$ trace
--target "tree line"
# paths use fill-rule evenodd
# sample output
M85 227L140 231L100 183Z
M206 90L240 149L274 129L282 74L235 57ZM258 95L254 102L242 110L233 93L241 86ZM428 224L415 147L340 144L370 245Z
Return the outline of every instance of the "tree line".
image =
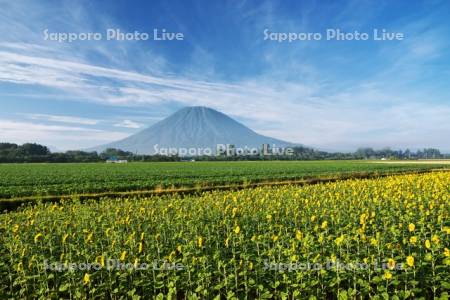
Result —
M22 145L11 143L0 143L0 163L54 162L56 163L73 162L101 162L111 158L116 159L132 161L180 161L187 160L190 158L176 156L154 155L140 155L118 149L110 148L100 153L75 150L77 151L56 152L52 153L47 146L34 143L26 143ZM387 148L379 150L375 150L371 148L361 148L354 152L326 152L303 146L293 147L293 155L285 156L210 156L200 156L192 158L201 161L223 161L246 160L343 160L366 159L450 159L450 154L443 154L437 149L429 148L413 151L408 149L404 150L394 150Z
M18 163L41 162L57 163L84 162L102 162L108 159L114 158L135 161L175 161L180 160L177 158L158 155L137 155L129 152L111 148L99 153L94 151L92 152L77 150L62 152L56 152L52 153L47 146L31 143L26 143L22 145L19 145L11 143L0 143L0 163Z

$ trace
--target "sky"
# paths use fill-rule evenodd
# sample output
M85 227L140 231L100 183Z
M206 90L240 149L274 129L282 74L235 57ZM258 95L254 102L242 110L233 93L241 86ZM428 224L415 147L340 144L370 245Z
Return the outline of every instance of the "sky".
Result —
M0 142L35 142L47 145L54 150L83 149L121 139L148 127L184 106L207 106L225 113L261 134L325 150L336 151L351 151L364 147L401 149L431 147L450 153L450 2L446 0L416 1L200 1L124 1L20 1L0 0L0 134ZM127 40L107 39L107 29L128 33L148 33L148 40ZM321 40L276 40L283 34L321 34ZM391 33L401 33L404 39L374 41L374 29ZM159 32L182 33L183 40L154 40L154 29ZM327 30L339 30L348 35L342 40L326 39ZM101 33L101 38L80 41L82 34ZM58 41L55 37L70 33L77 37L72 41ZM350 40L357 33L368 33L367 40Z

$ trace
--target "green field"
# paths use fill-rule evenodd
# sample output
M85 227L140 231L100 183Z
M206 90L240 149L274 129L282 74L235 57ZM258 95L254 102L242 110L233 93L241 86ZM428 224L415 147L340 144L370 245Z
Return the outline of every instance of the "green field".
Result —
M0 299L273 299L447 299L450 291L450 241L449 172L434 172L425 174L412 174L373 179L349 180L316 185L264 187L234 191L216 191L184 196L178 194L155 197L105 198L99 201L66 201L29 206L17 211L0 215Z
M352 174L367 174L397 172L443 168L444 164L377 164L372 162L356 161L284 161L262 162L187 162L165 163L139 163L117 164L93 163L55 164L0 164L0 199L7 199L28 196L40 196L49 195L54 196L93 193L137 191L186 187L200 187L250 183L266 181L297 180L301 179L348 176Z

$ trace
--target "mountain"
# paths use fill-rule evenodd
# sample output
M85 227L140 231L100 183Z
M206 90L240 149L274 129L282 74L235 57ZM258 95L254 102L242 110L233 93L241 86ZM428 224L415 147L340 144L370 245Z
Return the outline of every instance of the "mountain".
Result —
M163 148L208 148L213 149L213 154L218 144L232 144L238 147L261 148L262 144L276 145L278 147L285 147L294 145L290 143L258 134L242 124L222 113L210 108L194 106L195 107L186 107L178 111L148 128L121 140L89 149L92 151L102 151L108 148L116 148L140 154L155 154L155 150L161 153Z

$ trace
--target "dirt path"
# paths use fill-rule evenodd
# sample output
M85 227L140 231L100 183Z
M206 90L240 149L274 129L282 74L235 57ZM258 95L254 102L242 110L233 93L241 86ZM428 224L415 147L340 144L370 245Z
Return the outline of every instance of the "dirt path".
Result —
M372 163L391 164L441 164L450 165L450 160L415 160L397 161L383 161L379 160L381 161L372 161Z

